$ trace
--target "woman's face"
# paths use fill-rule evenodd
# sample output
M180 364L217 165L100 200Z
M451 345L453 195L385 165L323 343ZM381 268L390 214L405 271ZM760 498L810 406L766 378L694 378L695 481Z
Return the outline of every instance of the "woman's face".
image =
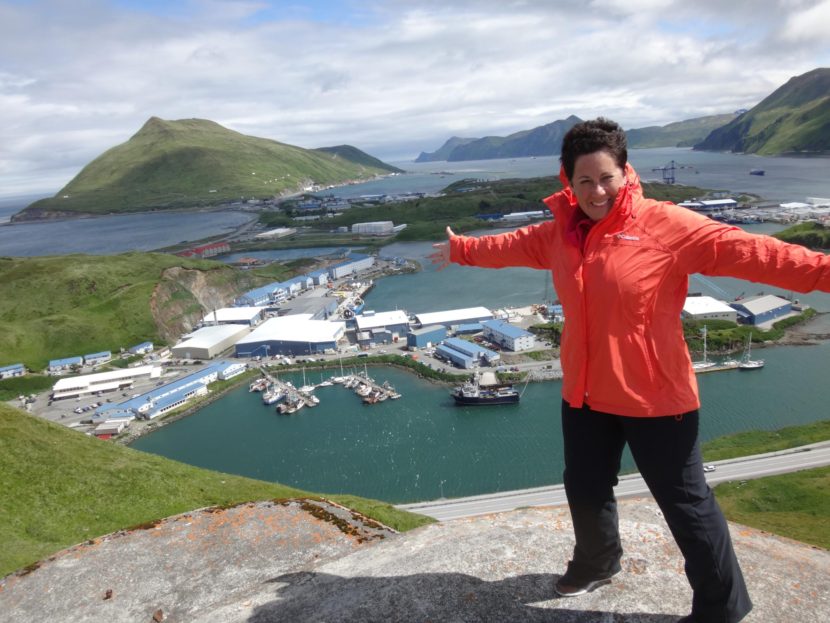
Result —
M625 182L624 170L619 167L611 154L603 149L592 153L579 156L576 160L574 166L574 172L571 184L581 209L592 221L599 221L607 215L613 205L618 192Z

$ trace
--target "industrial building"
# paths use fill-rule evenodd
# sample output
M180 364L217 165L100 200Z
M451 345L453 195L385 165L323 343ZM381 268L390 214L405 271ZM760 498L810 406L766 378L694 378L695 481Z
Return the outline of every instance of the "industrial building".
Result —
M760 295L731 303L731 306L736 310L739 323L757 325L769 322L788 315L792 312L792 304L789 300L773 295Z
M491 342L514 352L528 350L535 346L535 336L531 333L502 320L489 320L481 323L483 328L482 335Z
M235 325L216 325L204 327L188 335L186 339L175 346L171 349L173 357L185 359L200 359L205 360L212 359L233 346L239 339L248 334L249 326Z
M326 269L322 269L309 273L309 277L313 280L314 285L319 286L324 286L328 284L329 280L329 271Z
M329 275L332 280L335 280L350 276L355 276L359 271L371 269L375 262L375 258L372 256L354 253L350 253L347 259L339 263L329 267Z
M735 309L724 302L709 296L691 296L686 298L681 315L681 318L695 320L706 320L710 319L727 320L733 322L737 322L737 313Z
M51 399L56 400L121 390L131 386L135 380L142 377L157 378L161 376L162 371L160 367L151 365L137 367L72 377L61 379L55 383L52 389Z
M202 320L202 325L208 325L239 324L249 326L255 326L262 321L263 308L256 306L239 306L241 307L222 308L214 311L206 315Z
M52 375L61 374L72 369L75 366L79 367L83 366L83 358L80 356L76 356L60 359L50 360L47 369L47 374Z
M355 324L358 331L370 331L376 329L385 329L393 334L404 335L409 328L409 319L407 313L402 310L390 311L377 313L373 311L365 311L361 314L354 317Z
M484 307L476 307L474 308L468 308L418 314L415 315L417 321L420 326L426 326L439 324L449 328L453 325L478 322L492 319L493 315L491 311Z
M84 362L85 365L92 366L100 365L104 363L108 362L112 359L112 355L110 351L105 351L101 352L88 354L83 356Z
M383 236L387 236L393 234L394 224L392 221L376 221L374 222L368 222L356 223L351 226L351 232L357 234Z
M456 338L447 338L443 343L436 347L436 354L444 357L460 367L467 369L481 365L493 365L499 361L501 357L498 353L462 339Z
M269 239L280 238L288 236L296 233L298 231L294 228L275 228L259 233L254 236L255 239Z
M247 369L246 363L219 361L206 366L187 376L120 403L106 403L97 408L92 422L101 423L120 421L129 421L133 419L153 419L183 405L193 397L206 394L208 385L218 380L224 380L242 373Z
M344 336L346 323L313 319L310 314L299 314L268 319L248 335L238 341L235 347L235 357L262 357L278 355L308 355L336 349L338 341Z
M431 325L422 328L410 330L407 334L407 347L410 349L419 349L428 348L444 340L447 336L447 329L442 325Z
M732 210L737 208L737 201L733 199L719 199L715 200L689 201L679 203L678 205L694 211L703 212L707 212L727 210Z
M26 374L26 369L22 363L17 363L19 364L14 364L0 367L0 380L5 379L22 376Z
M154 348L153 342L146 341L129 348L128 352L134 355L144 355L153 352Z

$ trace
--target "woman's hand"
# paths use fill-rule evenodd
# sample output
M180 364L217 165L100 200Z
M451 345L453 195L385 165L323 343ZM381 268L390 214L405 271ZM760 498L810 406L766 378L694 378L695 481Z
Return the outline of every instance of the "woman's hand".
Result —
M427 256L433 264L438 264L437 270L442 270L450 264L450 241L446 242L433 244L433 248L436 249L433 253ZM447 226L446 231L449 240L456 236L449 226Z

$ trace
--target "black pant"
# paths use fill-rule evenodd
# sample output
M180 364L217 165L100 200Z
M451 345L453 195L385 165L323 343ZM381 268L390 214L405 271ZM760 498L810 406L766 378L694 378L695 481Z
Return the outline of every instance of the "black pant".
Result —
M593 411L587 405L576 410L563 400L562 419L565 455L564 483L574 527L576 546L567 571L576 581L604 579L619 571L622 549L619 536L617 510L613 489L617 481L623 447L627 442L640 472L660 508L685 560L685 571L693 591L692 613L698 621L709 623L736 623L753 608L733 549L726 521L704 476L698 441L699 414L696 410L679 416L656 417L624 417Z

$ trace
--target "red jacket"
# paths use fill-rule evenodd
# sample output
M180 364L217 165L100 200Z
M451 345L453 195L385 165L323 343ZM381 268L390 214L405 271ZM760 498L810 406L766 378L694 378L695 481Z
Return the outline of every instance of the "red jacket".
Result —
M450 242L451 261L459 264L495 268L519 266L550 270L566 319L561 348L564 399L576 408L588 403L593 410L625 416L664 416L684 413L699 408L698 388L682 331L681 314L687 292L689 275L730 276L802 292L814 290L830 291L830 257L767 236L750 234L675 205L644 198L637 174L629 164L626 168L627 180L606 217L592 225L581 249L577 237L567 231L578 205L564 175L560 175L566 188L544 200L554 215L554 220L502 234L479 237L454 236Z

